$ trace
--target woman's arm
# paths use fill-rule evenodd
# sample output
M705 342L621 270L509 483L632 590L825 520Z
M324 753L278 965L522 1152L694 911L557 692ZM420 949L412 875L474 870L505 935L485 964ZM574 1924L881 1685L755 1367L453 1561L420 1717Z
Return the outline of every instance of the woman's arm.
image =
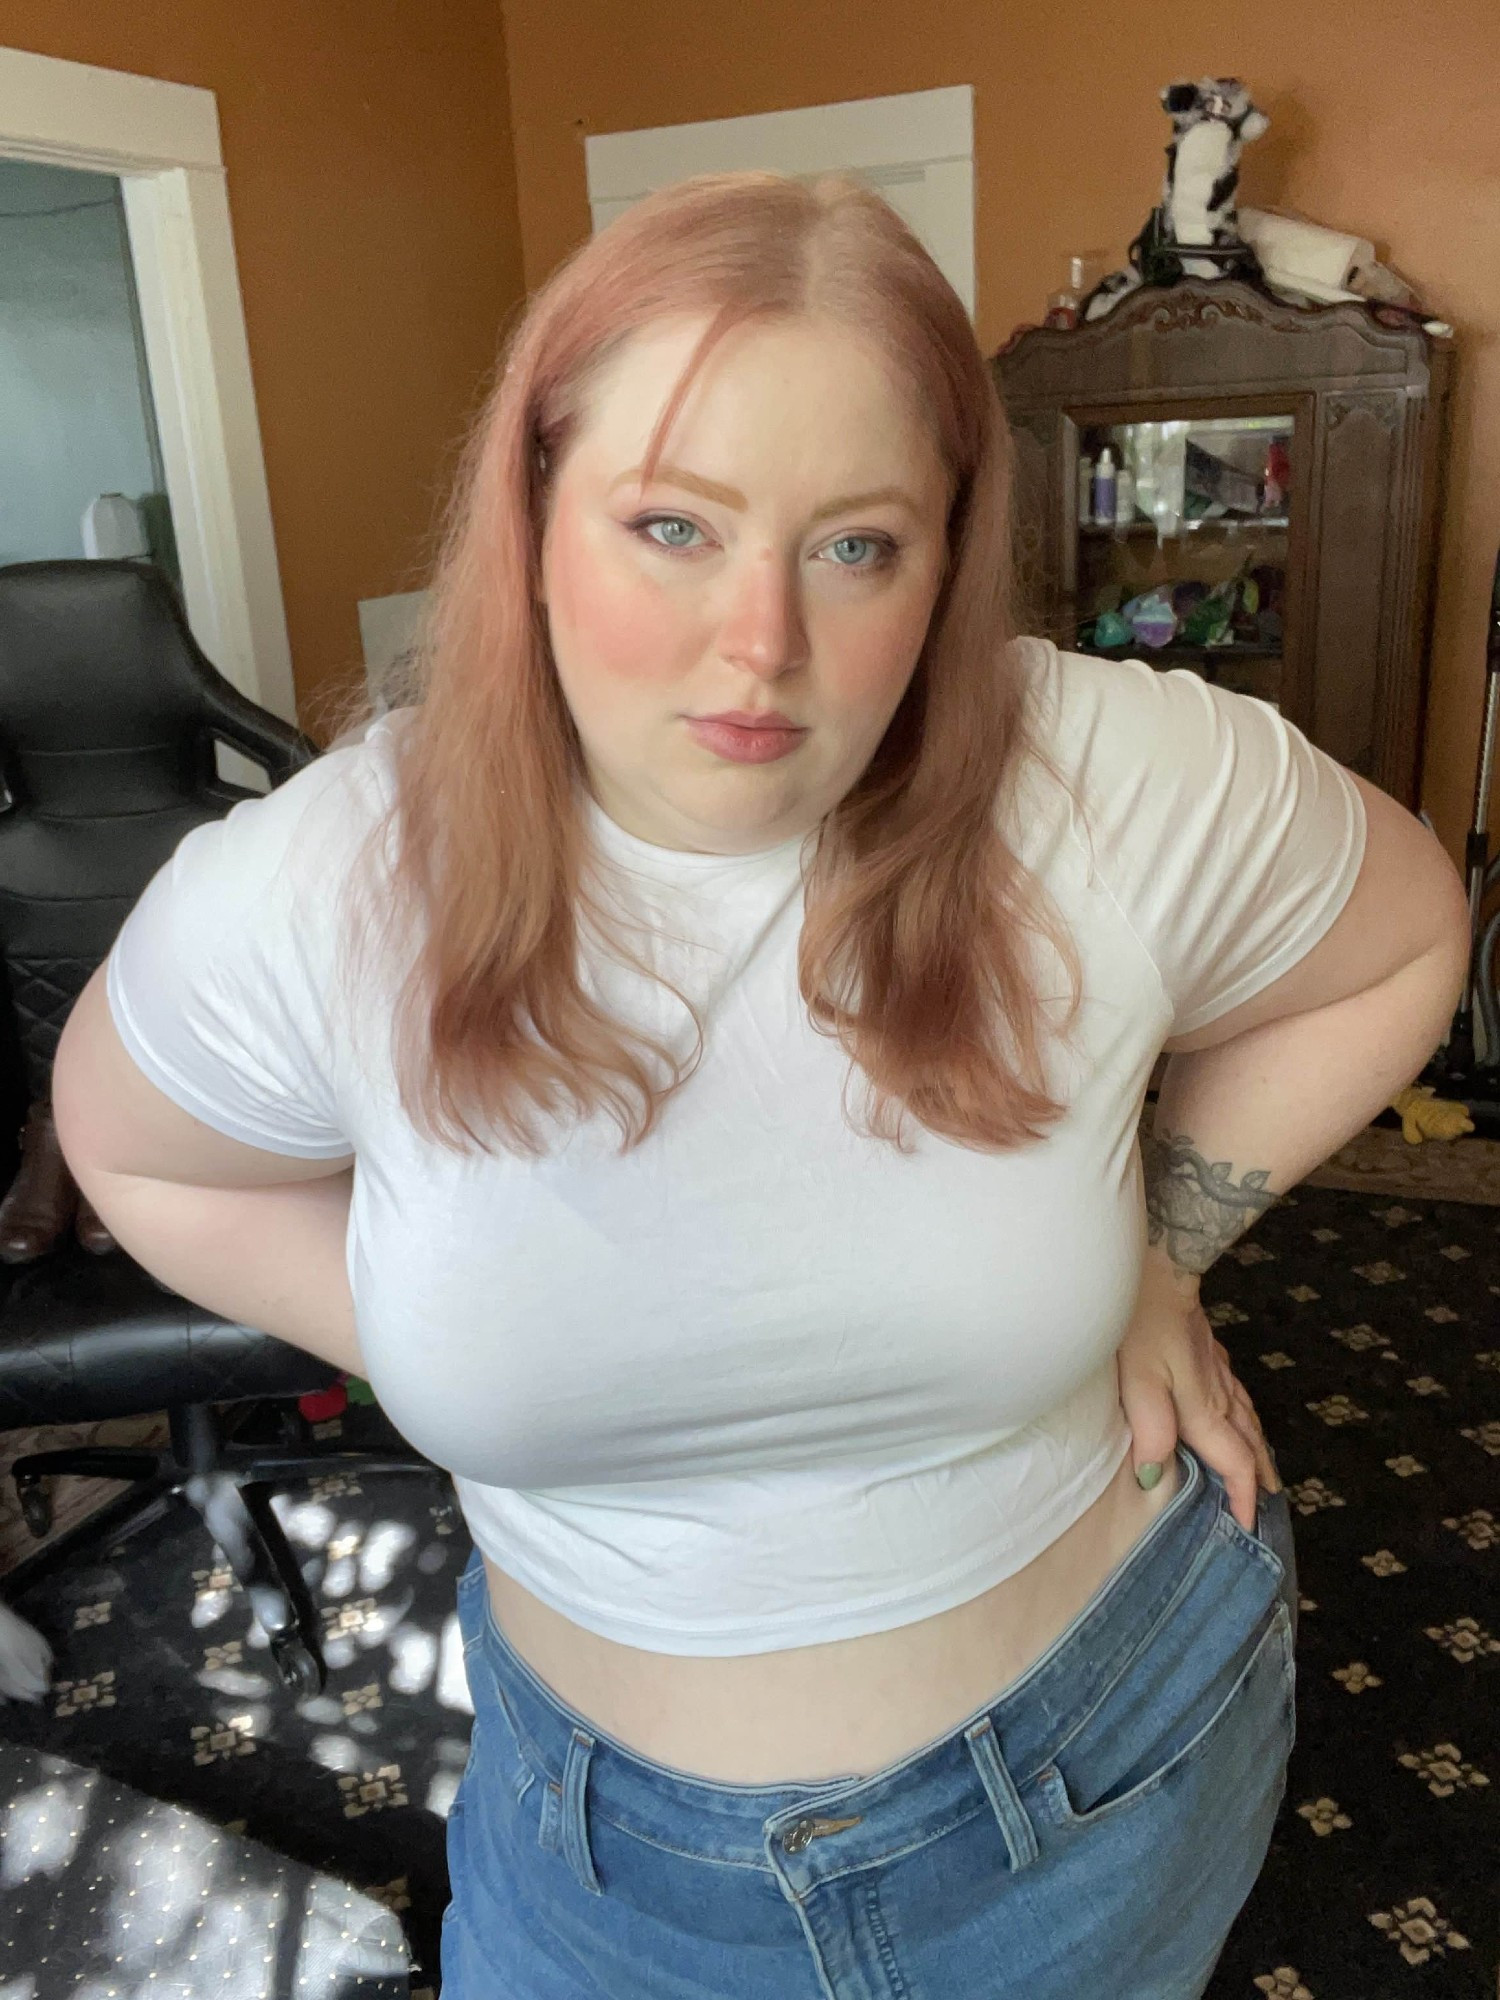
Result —
M344 1257L352 1176L352 1159L310 1159L273 1153L227 1137L184 1111L144 1076L121 1043L109 1010L102 965L82 992L64 1027L53 1068L53 1103L60 1145L78 1184L119 1244L162 1284L212 1311L287 1341L340 1368L363 1374Z
M1242 1006L1178 1042L1170 1042L1151 1135L1142 1141L1151 1252L1180 1288L1196 1294L1199 1277L1275 1200L1345 1144L1417 1076L1443 1039L1462 993L1469 957L1469 911L1460 876L1434 834L1382 790L1356 776L1367 810L1367 842L1361 870L1349 900L1328 933L1296 966Z
M1198 1300L1201 1275L1287 1189L1339 1148L1416 1076L1442 1039L1463 988L1469 949L1467 904L1457 871L1433 835L1386 794L1356 777L1367 810L1367 841L1359 875L1344 909L1321 941L1282 977L1215 1022L1169 1043L1152 1134L1142 1136L1148 1240L1136 1308L1118 1351L1121 1400L1131 1429L1138 1478L1147 1486L1181 1438L1223 1476L1236 1520L1253 1532L1259 1486L1279 1483L1257 1414Z

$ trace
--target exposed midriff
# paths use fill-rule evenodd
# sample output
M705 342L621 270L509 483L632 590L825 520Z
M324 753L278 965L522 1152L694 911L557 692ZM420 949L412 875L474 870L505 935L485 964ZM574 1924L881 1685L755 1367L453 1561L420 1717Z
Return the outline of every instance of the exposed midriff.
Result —
M494 1621L512 1648L556 1695L603 1733L637 1754L687 1775L743 1784L806 1783L873 1773L944 1736L1003 1692L1071 1625L1175 1495L1181 1476L1173 1454L1158 1485L1148 1493L1139 1487L1128 1452L1109 1486L1090 1507L1030 1563L981 1594L942 1612L885 1631L769 1652L724 1656L684 1656L635 1648L581 1627L485 1558Z

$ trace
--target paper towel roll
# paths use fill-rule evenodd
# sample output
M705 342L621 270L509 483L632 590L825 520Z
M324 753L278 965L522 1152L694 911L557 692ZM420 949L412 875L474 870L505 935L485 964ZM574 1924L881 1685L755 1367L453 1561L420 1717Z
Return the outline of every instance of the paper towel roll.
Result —
M110 559L142 557L151 553L143 513L136 503L123 494L108 492L96 496L84 510L81 523L82 544L85 556L91 559Z
M1337 300L1358 296L1348 288L1353 274L1377 262L1372 242L1293 217L1244 207L1237 212L1241 235L1254 249L1269 280L1320 299Z

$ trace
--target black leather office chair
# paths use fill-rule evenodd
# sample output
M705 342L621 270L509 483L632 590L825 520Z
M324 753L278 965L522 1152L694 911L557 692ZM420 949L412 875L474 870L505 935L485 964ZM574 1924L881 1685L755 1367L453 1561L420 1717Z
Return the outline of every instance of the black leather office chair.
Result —
M68 560L0 566L0 965L10 1004L0 1008L0 1106L13 1134L30 1103L50 1095L51 1064L66 1016L147 882L188 830L253 794L218 777L214 740L234 746L280 784L319 752L312 740L238 693L195 645L170 580L143 561ZM115 1539L157 1516L178 1492L196 1507L260 1618L284 1681L301 1694L320 1691L325 1677L317 1615L295 1557L269 1504L268 1483L336 1470L439 1472L412 1448L390 1456L315 1448L293 1399L337 1382L337 1371L289 1344L206 1311L164 1288L121 1250L90 1255L68 1231L47 1255L0 1273L0 1430L167 1411L171 1442L165 1451L96 1447L30 1455L12 1467L27 1524L43 1536L52 1522L45 1477L64 1473L140 1482L127 1500L25 1561L27 1575L99 1533ZM271 1445L236 1442L237 1425L266 1398L281 1398L279 1437ZM18 1160L16 1145L3 1169L8 1184Z

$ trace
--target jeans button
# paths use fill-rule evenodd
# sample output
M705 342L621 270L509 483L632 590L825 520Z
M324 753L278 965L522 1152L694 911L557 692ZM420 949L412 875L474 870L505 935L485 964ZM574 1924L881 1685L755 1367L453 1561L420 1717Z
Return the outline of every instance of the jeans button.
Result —
M819 1816L803 1817L783 1836L782 1843L787 1852L799 1852L814 1838L837 1832L860 1823L863 1815L852 1815L845 1817L835 1818Z

